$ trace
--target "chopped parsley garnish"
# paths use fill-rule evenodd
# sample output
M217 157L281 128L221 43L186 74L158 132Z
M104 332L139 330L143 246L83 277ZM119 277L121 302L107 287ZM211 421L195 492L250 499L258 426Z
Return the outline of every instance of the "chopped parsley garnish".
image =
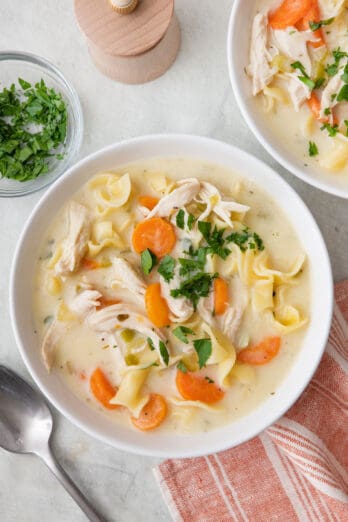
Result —
M348 120L344 120L344 123L347 129L346 132L347 137L348 135Z
M176 217L176 224L178 228L183 229L184 229L185 225L185 213L183 209L180 209L177 214Z
M173 334L180 340L185 344L188 344L189 342L187 336L189 334L194 335L194 331L191 329L187 327L183 326L178 326L173 330Z
M302 76L298 76L298 79L304 83L311 91L315 88L315 83L309 76L306 72L304 67L302 63L298 61L291 63L291 68L299 70L302 74Z
M324 20L322 20L318 22L313 21L309 21L309 25L311 30L313 31L317 31L319 29L323 26L325 26L329 25L333 22L335 18L334 17Z
M153 342L151 338L149 336L147 339L147 342L151 351L154 351L155 349L154 343Z
M187 221L187 226L189 231L191 231L194 223L196 220L195 216L193 214L189 213Z
M343 85L339 92L337 96L337 101L339 102L344 101L348 101L348 84L344 84L346 85Z
M8 88L4 88L0 93L0 176L21 181L26 181L34 179L49 171L49 159L54 156L59 160L65 156L57 151L65 142L67 130L67 108L61 94L56 92L53 88L48 88L42 79L33 86L28 82L22 79L17 79L21 89L17 89L14 83Z
M329 76L331 77L337 74L339 66L341 59L348 56L346 52L340 50L340 48L336 48L338 49L334 49L332 53L334 58L334 63L330 64L326 67L326 71Z
M326 109L325 107L324 114L326 115L330 115L331 114L331 110L328 106Z
M200 272L190 277L182 282L179 288L171 290L171 296L175 298L178 297L185 297L192 302L194 309L196 310L198 302L201 297L207 297L210 291L213 279L219 276L217 273L211 274L203 272Z
M348 82L348 60L344 68L343 73L341 77L343 81L347 84Z
M193 341L193 344L196 352L198 356L199 367L200 369L205 366L208 360L212 353L212 344L211 339L207 338L205 339L198 339Z
M198 229L202 234L208 246L207 245L206 253L216 254L220 257L225 260L230 253L231 252L228 248L224 247L224 240L223 236L225 229L219 229L215 226L213 230L211 230L211 222L198 221Z
M141 254L141 264L143 272L145 275L149 275L149 274L155 265L157 261L156 255L152 253L150 249L145 249Z
M173 257L166 255L162 260L158 268L158 270L159 274L163 277L166 282L169 282L174 276L175 261Z
M187 373L188 369L183 361L182 360L178 362L177 367L178 370L184 373Z
M259 251L264 250L264 245L262 240L260 236L256 233L251 231L246 227L240 232L233 232L228 236L226 237L226 241L234 243L244 252L248 249L246 248L255 249L255 245Z
M205 376L205 381L206 379L208 383L214 383L215 381L208 376Z
M325 82L325 78L323 77L319 78L318 77L315 81L314 89L319 89Z
M162 358L166 366L168 366L169 360L169 353L163 341L160 341L159 344L159 350Z
M309 156L314 156L318 155L318 148L315 142L313 142L309 141L308 152Z
M338 126L339 125L335 124L333 126L326 122L320 128L320 130L327 130L329 136L332 137L336 136L336 135L338 131Z

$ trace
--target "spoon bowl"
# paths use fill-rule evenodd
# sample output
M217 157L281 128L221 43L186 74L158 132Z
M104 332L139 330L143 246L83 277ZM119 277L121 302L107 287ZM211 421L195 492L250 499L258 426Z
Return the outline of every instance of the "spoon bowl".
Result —
M8 451L16 453L38 453L43 444L47 443L50 437L53 426L52 416L43 398L30 386L22 379L14 373L3 366L0 365L0 446Z
M91 522L102 522L102 520L56 460L51 450L49 442L53 427L53 421L51 413L42 396L18 375L0 364L0 445L3 449L15 453L34 453L43 459L46 464L77 503Z

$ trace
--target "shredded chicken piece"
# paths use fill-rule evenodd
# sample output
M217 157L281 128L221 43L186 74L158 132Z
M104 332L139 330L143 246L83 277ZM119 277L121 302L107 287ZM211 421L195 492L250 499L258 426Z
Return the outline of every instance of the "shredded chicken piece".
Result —
M181 322L186 321L190 318L193 313L193 305L187 298L183 297L179 297L175 298L171 296L170 292L174 289L180 287L181 281L179 274L180 266L176 266L173 277L168 283L161 277L160 281L161 287L161 294L165 299L168 305L171 315L170 317L171 321L176 322L180 321Z
M159 329L155 328L148 318L141 313L137 308L132 305L123 303L112 305L93 312L87 317L87 322L90 327L97 332L102 332L111 333L118 337L118 330L123 329L128 329L137 331L145 337L151 339L162 361L163 361L159 346L160 341L166 342L166 338Z
M196 201L206 204L206 209L201 215L199 219L203 220L208 217L211 212L213 212L230 227L233 228L233 223L230 217L231 212L244 213L248 211L250 207L238 203L232 200L223 200L219 191L215 186L207 182L201 182L201 188L196 197Z
M334 17L336 17L340 14L344 7L346 2L346 0L319 0L320 7L321 19L324 20Z
M46 332L42 342L41 351L43 360L45 365L49 373L54 363L56 352L56 348L60 338L63 335L65 327L66 328L62 322L55 319L50 325Z
M248 73L252 77L253 93L254 96L264 89L272 80L274 75L277 71L277 69L271 66L270 62L272 58L270 50L267 46L268 40L268 16L262 13L258 13L253 20L250 51L250 64L248 67Z
M331 110L337 103L337 96L332 96L335 94L337 95L340 91L343 85L345 84L341 77L343 72L340 70L336 75L331 78L325 87L322 93L321 102L320 118L327 118L327 115L325 115L325 109L330 109L329 119L330 123L333 123L333 118Z
M169 194L161 198L157 205L148 213L146 219L156 216L163 217L169 217L176 208L180 208L192 201L200 189L200 182L195 178L188 178L177 182L177 187Z
M307 42L317 40L312 31L311 30L305 31L299 31L295 28L290 26L283 30L273 30L273 38L275 47L279 50L280 54L284 55L292 59L294 62L299 61L304 67L304 68L309 77L312 72L312 66L310 57L308 51Z
M102 294L96 290L87 289L82 292L76 295L68 307L80 318L85 319L91 312L95 311L99 304L99 300L102 296Z
M62 255L55 266L55 273L58 275L67 275L77 269L83 256L84 256L87 250L90 231L90 223L86 207L72 200L68 208L68 233L63 243L62 248L63 250Z
M120 287L128 290L138 297L143 301L146 288L146 285L142 278L136 273L135 269L131 266L129 262L123 258L114 257L112 262L114 269L115 280L112 281L111 286L115 283Z
M303 104L305 100L310 98L311 94L311 90L298 78L297 74L293 73L285 73L287 81L286 85L287 85L290 97L296 112L300 110L301 105Z

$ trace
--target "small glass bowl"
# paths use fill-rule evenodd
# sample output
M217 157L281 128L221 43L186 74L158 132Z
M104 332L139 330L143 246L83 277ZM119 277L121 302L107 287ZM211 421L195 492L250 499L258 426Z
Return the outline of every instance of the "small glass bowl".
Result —
M18 86L18 78L22 78L33 85L43 79L47 86L53 88L61 94L67 106L67 134L63 150L64 156L60 161L54 155L49 161L49 171L39 176L35 179L22 182L0 177L0 197L14 197L26 195L37 191L47 186L58 178L71 164L76 157L82 143L83 131L83 116L81 106L76 92L56 67L45 59L30 53L11 51L1 51L0 56L0 91L14 83Z

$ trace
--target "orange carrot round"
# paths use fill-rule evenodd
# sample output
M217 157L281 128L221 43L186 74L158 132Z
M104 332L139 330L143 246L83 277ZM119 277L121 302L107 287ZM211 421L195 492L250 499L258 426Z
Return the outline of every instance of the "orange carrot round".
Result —
M178 369L176 376L176 385L179 392L183 398L187 400L198 401L210 404L220 401L224 396L224 392L218 386L204 378L200 377L188 372L184 373Z
M135 427L141 430L146 431L154 429L158 427L162 423L165 418L167 414L167 404L163 396L158 394L154 393L150 395L150 398L146 405L142 409L138 418L132 417L131 416L131 420Z
M148 285L145 294L145 305L148 317L152 323L156 326L160 328L166 326L170 323L169 314L169 309L166 300L162 297L161 292L161 287L159 282Z
M219 277L214 280L213 284L214 296L214 311L216 315L223 314L226 310L229 300L229 289L227 284L225 280Z
M132 238L133 247L137 253L142 253L144 250L149 249L158 257L162 257L171 252L176 242L176 238L174 230L171 224L162 218L158 217L154 217L138 223L134 230Z
M269 15L269 22L270 26L274 29L284 29L290 26L293 26L303 18L311 6L311 0L284 0L280 6Z
M139 196L138 199L139 204L145 207L150 210L151 210L156 206L160 199L152 196L143 195L145 196Z
M273 337L268 337L264 339L258 344L252 347L246 348L241 350L237 355L237 360L241 362L253 365L262 365L267 363L273 359L279 352L281 340L277 335Z
M320 9L317 0L311 0L311 6L301 20L296 24L296 28L301 31L308 30L310 27L309 22L320 22L321 18ZM323 37L323 33L321 27L319 29L313 32L313 36L319 41L314 42L310 40L307 44L315 48L325 45L325 41Z
M110 404L110 400L114 397L118 390L118 388L113 386L100 368L96 368L92 374L90 378L90 387L93 394L97 401L101 403L105 408L110 409L117 409L121 407L118 405Z
M312 91L311 96L307 101L307 104L316 119L321 123L325 123L329 122L329 117L320 117L321 105L321 103L319 99L316 94ZM336 118L333 113L333 120L334 124L338 123Z

